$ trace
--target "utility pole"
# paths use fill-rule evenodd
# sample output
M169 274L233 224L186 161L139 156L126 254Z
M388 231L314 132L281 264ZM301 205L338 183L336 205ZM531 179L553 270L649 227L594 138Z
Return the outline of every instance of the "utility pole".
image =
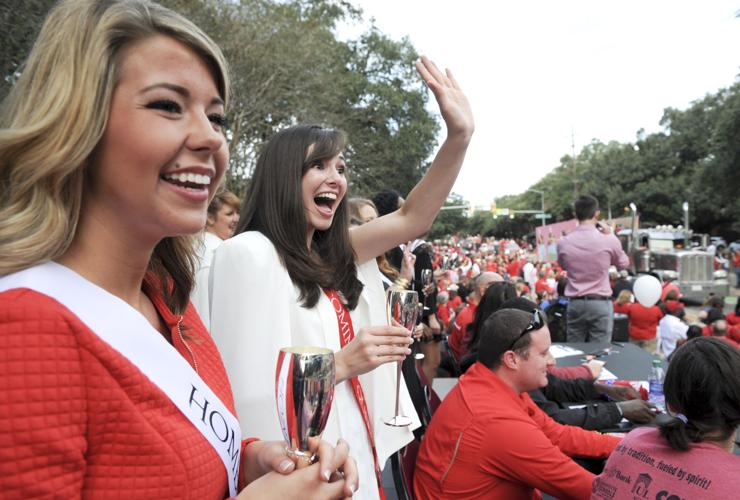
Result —
M544 227L546 225L545 220L545 214L544 195L544 191L529 188L528 191L534 192L541 195L541 208L542 224L540 224Z
M578 198L579 192L578 181L577 162L575 148L574 133L574 129L572 126L571 133L571 137L572 159L572 179L573 185L574 199Z
M684 241L684 248L688 249L690 248L689 215L689 201L684 201L682 205L683 210L684 214L684 232L685 236Z

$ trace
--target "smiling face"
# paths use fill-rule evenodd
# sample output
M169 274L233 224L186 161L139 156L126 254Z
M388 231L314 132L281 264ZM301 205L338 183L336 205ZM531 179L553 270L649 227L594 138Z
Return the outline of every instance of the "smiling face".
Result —
M233 237L239 218L239 213L236 208L228 204L223 204L214 217L209 212L208 217L207 231L211 232L223 240Z
M528 351L528 356L526 359L519 357L520 363L518 372L517 383L520 392L525 392L541 388L546 386L548 382L547 377L547 369L554 364L554 359L550 353L549 349L551 344L550 333L547 326L542 327L529 333L531 339Z
M375 219L378 216L376 210L370 205L366 204L360 206L359 210L359 214L361 218L361 221L363 224Z
M312 237L315 230L324 231L330 228L338 206L346 194L347 186L344 157L341 153L331 158L319 161L309 166L302 177L301 184L303 203L309 241Z
M228 161L228 150L222 130L224 107L212 74L202 59L188 47L166 36L158 35L133 43L121 55L119 79L112 96L109 120L104 134L91 159L91 181L85 194L83 216L92 216L125 235L134 235L142 241L158 241L165 237L196 233L205 225L208 202L224 174Z

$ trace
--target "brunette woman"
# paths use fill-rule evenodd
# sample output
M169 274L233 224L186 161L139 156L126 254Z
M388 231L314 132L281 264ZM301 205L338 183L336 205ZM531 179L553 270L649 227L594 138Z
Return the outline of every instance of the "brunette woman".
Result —
M278 349L292 345L327 346L335 351L337 388L325 435L328 441L341 437L348 440L360 469L360 498L377 498L381 493L379 468L389 456L412 439L411 429L385 426L383 419L394 415L395 363L409 354L410 333L401 327L387 325L382 282L375 258L394 246L426 233L447 196L461 167L473 130L472 116L466 98L450 73L440 72L432 62L424 58L416 64L419 72L435 96L447 126L447 137L426 175L410 193L404 205L396 211L349 230L346 202L347 184L344 134L334 129L301 125L280 132L267 143L259 157L235 236L217 249L212 269L211 327L235 386L237 412L249 428L276 439L282 434L277 422L273 382ZM402 413L415 414L407 394L403 390Z

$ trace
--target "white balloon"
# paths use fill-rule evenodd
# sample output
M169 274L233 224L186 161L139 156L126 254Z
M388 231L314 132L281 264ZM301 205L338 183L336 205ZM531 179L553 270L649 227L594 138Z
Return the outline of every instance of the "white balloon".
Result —
M661 284L659 280L653 276L649 275L642 275L633 283L633 292L636 300L646 307L650 307L656 304L660 298L662 290Z

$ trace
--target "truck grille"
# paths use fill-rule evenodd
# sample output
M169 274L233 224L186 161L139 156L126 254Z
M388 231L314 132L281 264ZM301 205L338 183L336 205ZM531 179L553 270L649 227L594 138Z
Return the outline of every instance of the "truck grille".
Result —
M679 275L680 282L709 282L713 280L713 256L708 254L692 253L687 253L680 256Z

